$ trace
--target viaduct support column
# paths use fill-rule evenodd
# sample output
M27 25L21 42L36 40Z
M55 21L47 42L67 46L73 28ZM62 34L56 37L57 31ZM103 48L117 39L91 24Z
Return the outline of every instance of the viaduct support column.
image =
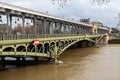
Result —
M65 30L65 23L63 23L62 26L62 32L64 35L66 31Z
M12 16L10 16L10 33L8 34L12 34Z
M53 34L53 21L50 22L50 26L49 30L50 34Z
M66 27L67 29L66 24L66 23L64 23L64 34L67 34Z
M9 28L10 30L9 23L9 14L8 12L6 16L7 20L7 26L8 26L7 30L7 34L9 34Z
M80 34L82 33L82 29L81 28L83 27L79 26L79 30Z
M7 30L7 34L11 35L12 33L12 16L8 15L10 14L8 12L6 16L7 18L7 26L8 26Z
M34 18L33 21L33 26L34 24L33 28L34 32L32 33L37 34L36 25L36 18Z
M22 34L25 34L25 18L26 17L22 16Z
M72 26L71 33L74 34L74 29L75 31L74 26L74 24L70 25Z
M68 34L72 33L70 31L70 24L68 22L67 26L68 30Z
M81 34L83 34L83 26L81 26Z
M105 39L105 44L108 44L109 36L110 35L106 34Z
M60 34L60 22L58 20L57 25L57 34Z
M106 35L104 35L100 41L101 44L108 44L109 36L107 33Z
M44 24L43 29L43 34L46 34L46 19L44 18L43 24L44 22L43 26Z

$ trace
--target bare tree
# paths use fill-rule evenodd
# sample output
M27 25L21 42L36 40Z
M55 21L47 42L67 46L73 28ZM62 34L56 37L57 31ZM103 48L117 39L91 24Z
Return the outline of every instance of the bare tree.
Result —
M31 26L32 27L33 26L29 25L26 25L25 28L26 34L31 34L32 32Z
M97 5L101 5L106 4L110 2L110 0L91 0L91 3Z
M5 26L1 26L0 29L0 35L3 34L5 34L7 29L7 27Z
M51 0L53 4L58 4L59 8L58 6L58 10L60 8L64 8L62 7L66 6L66 3L71 0ZM90 0L91 4L100 5L106 4L110 2L110 0Z
M13 32L13 34L21 33L20 34L22 33L22 27L20 23L19 24L18 23L16 27L14 27Z

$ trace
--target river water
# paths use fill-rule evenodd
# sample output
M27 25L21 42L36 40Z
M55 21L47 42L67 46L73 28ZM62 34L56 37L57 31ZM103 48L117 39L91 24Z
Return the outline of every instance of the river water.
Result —
M61 60L65 63L63 64L58 65L45 63L43 64L33 65L31 66L18 68L2 71L0 73L0 80L120 80L120 45L105 45L98 48L83 48L67 50L60 56L60 60Z

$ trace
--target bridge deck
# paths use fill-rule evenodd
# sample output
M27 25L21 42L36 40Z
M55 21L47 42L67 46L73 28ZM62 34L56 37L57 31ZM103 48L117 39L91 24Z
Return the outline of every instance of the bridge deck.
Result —
M1 45L16 44L14 43L18 44L23 43L27 43L33 41L35 39L37 39L41 41L39 42L52 41L59 40L72 39L77 39L81 38L82 39L86 37L87 36L86 35L82 35L72 34L64 35L60 34L62 35L44 35L35 37L34 35L34 38L32 34L32 37L26 37L26 34L25 36L21 35L17 36L19 35L14 36L16 35L12 36L0 36L5 38L2 39L1 37L0 45ZM87 35L88 36L87 37L91 38L89 37L96 37L101 35ZM8 37L10 38L7 38Z
M27 35L28 36L30 37L26 37L26 35L20 35L8 36L9 35L5 36L0 36L1 37L0 44L0 56L27 56L25 57L29 56L46 57L56 58L60 55L69 47L72 45L80 41L82 42L81 43L81 44L78 43L77 46L78 44L80 45L90 45L94 46L94 45L96 41L94 41L94 40L99 38L103 36L104 35L106 34L91 35L87 35L71 34L65 34L67 35L60 34L62 35L58 34L60 35L46 35L42 36L38 35L37 36L33 35ZM35 46L33 42L36 39L38 39L40 43L36 46ZM81 41L83 41L87 41L85 43Z

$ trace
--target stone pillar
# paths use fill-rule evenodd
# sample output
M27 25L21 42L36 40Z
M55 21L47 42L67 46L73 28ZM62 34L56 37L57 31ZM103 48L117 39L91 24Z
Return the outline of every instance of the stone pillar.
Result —
M48 25L48 31L47 29L49 35L50 33L51 22L49 20Z
M104 37L104 44L108 44L109 36L106 32L106 35Z
M46 34L49 34L50 32L50 21L46 21Z
M63 28L62 31L63 29L63 34L65 34L66 33L65 28L66 28L66 24L64 22L63 24Z
M75 34L77 34L77 25L75 25Z
M10 17L8 12L6 15L7 21L7 26L8 26L7 30L7 34L10 34L10 28L9 21Z
M44 24L44 20L41 19L41 30L42 30L41 34L44 34L44 26L43 28Z
M41 18L40 20L40 31L42 31L38 33L43 34L43 24Z
M9 13L7 13L7 26L8 26L7 30L7 34L10 34L8 35L12 34L12 15L11 17ZM10 26L9 24L10 22Z
M33 26L34 32L32 33L37 34L37 30L36 26L37 28L36 23L36 18L33 18Z
M64 33L67 34L68 34L67 29L67 25L68 24L64 23Z
M22 16L22 34L25 34L25 18L26 17Z
M66 22L66 34L70 33L69 32L68 24Z
M62 35L64 32L64 26L62 22L61 24L61 28L60 29Z
M72 25L71 30L71 34L74 34L74 29L75 31L74 26L72 23L71 27Z
M83 26L83 34L85 34L85 26Z
M76 26L77 32L75 33L79 34L79 26L78 25Z
M71 33L70 28L70 24L69 23L67 24L68 30L68 34L70 34Z
M83 27L79 26L80 35L82 32L82 28Z
M83 34L83 26L81 24L81 34Z
M61 27L60 29L60 23L59 20L57 24L58 34L60 34L61 30L60 31Z
M50 22L50 26L49 30L50 34L53 34L53 21Z
M93 34L97 34L98 33L97 26L96 24L93 24L92 32Z
M80 34L80 26L78 24L78 34Z
M12 34L13 30L12 32L12 16L10 16L10 30L9 34Z
M46 19L44 17L43 26L43 34L46 34Z
M63 25L64 24L60 23L60 34L63 34Z

